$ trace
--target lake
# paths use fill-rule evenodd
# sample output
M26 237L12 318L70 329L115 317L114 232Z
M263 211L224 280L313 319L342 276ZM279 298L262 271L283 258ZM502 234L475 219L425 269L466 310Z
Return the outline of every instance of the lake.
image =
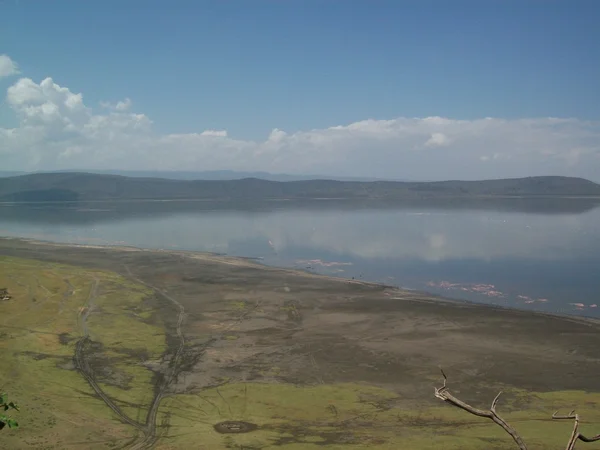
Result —
M34 204L0 203L0 235L25 237L61 242L112 245L129 245L137 247L205 251L255 258L265 264L296 268L329 275L373 281L475 302L557 313L600 317L600 231L600 209L598 200L576 199L497 199L493 200L443 200L406 203L360 203L345 201L268 202L246 204L178 201L162 202L113 202Z

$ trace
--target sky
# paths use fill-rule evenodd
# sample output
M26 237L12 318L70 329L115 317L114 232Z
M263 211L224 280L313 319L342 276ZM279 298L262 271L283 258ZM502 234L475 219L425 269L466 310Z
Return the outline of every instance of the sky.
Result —
M422 180L503 178L539 175L580 176L600 182L600 4L595 0L386 0L260 0L166 1L140 0L68 1L0 0L0 170L115 169L140 170L228 170Z

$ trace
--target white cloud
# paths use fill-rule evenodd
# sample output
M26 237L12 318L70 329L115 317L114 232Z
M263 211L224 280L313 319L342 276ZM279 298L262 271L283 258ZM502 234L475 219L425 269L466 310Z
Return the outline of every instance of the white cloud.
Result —
M420 179L474 179L552 174L582 176L600 181L600 122L573 119L541 118L508 120L495 118L464 120L436 117L377 120L371 119L333 127L288 133L275 127L263 141L234 139L224 130L207 130L196 133L176 134L161 134L155 131L148 116L131 111L132 101L127 98L116 103L102 103L107 110L98 112L85 105L82 94L73 92L48 78L39 83L23 77L8 88L6 100L20 122L16 128L0 128L0 157L3 169L40 170L48 169L158 169L213 170L224 169L333 175Z
M39 85L28 78L22 78L9 88L7 92L7 102L19 116L22 126L41 124L49 124L53 122L59 122L68 125L80 124L82 119L86 119L91 115L83 103L83 98L81 94L73 94L68 89L55 84L51 78L44 79Z
M126 111L130 109L132 105L132 102L130 98L125 98L125 99L116 103L112 103L107 101L102 101L101 100L100 105L102 108L114 110L122 112Z
M270 142L280 142L288 136L286 132L282 130L276 128L271 131L271 132L268 138L269 143Z
M430 147L434 147L445 146L449 145L451 141L450 140L445 134L437 132L431 134L430 138L426 141L425 146Z
M206 130L201 133L201 136L205 136L222 137L227 137L227 131L225 130Z
M5 54L0 54L0 78L6 77L18 74L19 72L18 66L9 56Z
M120 101L116 104L115 109L118 111L125 111L129 110L132 104L131 100L128 98L127 97L124 101Z

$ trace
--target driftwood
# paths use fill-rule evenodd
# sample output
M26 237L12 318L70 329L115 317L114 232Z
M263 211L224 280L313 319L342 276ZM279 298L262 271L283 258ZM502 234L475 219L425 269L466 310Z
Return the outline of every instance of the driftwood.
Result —
M567 419L574 419L574 425L572 433L566 448L566 450L573 450L577 441L580 440L583 442L591 442L600 441L600 434L592 437L587 437L583 435L579 432L579 426L580 420L579 415L575 413L575 409L567 415L558 415L558 410L552 415L552 419L558 419L556 420Z
M443 370L441 370L444 380L442 388L435 388L435 397L460 408L474 415L490 419L495 423L502 427L513 439L519 448L521 450L527 450L527 447L523 440L519 435L516 430L497 414L496 407L498 400L502 392L499 392L493 400L489 410L484 410L475 408L460 400L450 393L447 387L447 377Z
M498 393L493 400L489 410L484 410L473 407L457 398L448 391L447 384L447 376L441 368L442 375L444 379L443 386L439 388L435 388L435 397L477 416L488 418L501 427L512 437L520 450L527 450L527 446L516 430L497 414L496 407L499 398L502 392ZM558 415L558 410L552 415L552 419L560 420L561 419L574 419L574 424L573 431L567 445L566 450L574 450L577 441L588 442L600 441L600 434L592 437L587 437L579 432L579 427L580 419L573 409L568 415Z

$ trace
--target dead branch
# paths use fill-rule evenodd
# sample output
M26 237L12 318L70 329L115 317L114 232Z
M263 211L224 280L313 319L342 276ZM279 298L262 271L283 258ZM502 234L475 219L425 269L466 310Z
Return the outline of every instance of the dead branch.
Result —
M502 392L499 392L493 400L489 411L475 408L460 400L450 393L447 387L447 377L443 370L440 367L444 380L443 386L440 388L435 388L435 397L440 399L466 411L476 416L488 418L501 427L510 435L518 446L520 450L527 450L527 446L514 428L510 426L507 422L498 415L496 411L496 406L499 398Z
M552 419L562 420L565 419L574 419L574 424L572 433L567 445L566 450L574 450L577 440L581 440L583 442L591 442L600 441L600 434L592 437L587 437L583 435L579 432L579 428L580 418L578 413L577 415L573 409L569 414L565 415L558 415L558 410L552 415Z

